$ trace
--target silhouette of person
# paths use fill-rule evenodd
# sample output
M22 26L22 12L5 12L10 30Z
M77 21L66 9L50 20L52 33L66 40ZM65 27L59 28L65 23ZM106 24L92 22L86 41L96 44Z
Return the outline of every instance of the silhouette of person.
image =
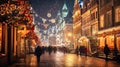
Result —
M42 48L39 46L38 45L35 49L35 54L37 58L37 63L41 62L40 61L40 57L42 54Z
M108 56L110 52L110 50L107 44L106 43L104 49L104 53L106 57L106 59L104 60L108 61Z
M56 47L53 47L54 53L56 53L57 49Z
M52 46L48 46L48 51L50 56L52 52Z

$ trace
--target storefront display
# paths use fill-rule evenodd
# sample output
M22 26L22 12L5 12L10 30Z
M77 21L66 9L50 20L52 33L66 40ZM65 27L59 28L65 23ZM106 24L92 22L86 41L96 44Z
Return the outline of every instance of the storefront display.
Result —
M120 52L120 34L117 34L116 40L118 41L116 41L117 47L117 48Z

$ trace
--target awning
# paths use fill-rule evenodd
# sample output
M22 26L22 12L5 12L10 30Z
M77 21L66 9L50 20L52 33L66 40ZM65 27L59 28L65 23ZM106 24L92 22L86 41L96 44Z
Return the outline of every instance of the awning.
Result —
M98 35L103 33L108 32L120 30L120 26L115 27L109 28L104 30L98 31Z

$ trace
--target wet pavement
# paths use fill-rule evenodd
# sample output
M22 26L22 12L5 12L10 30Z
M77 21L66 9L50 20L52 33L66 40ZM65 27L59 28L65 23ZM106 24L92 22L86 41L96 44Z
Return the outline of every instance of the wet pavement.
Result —
M80 56L79 54L78 56L74 54L65 53L67 54L65 54L61 52L56 52L58 53L53 53L50 55L47 53L46 53L41 56L41 60L38 66L38 63L37 65L36 56L33 54L28 54L25 59L21 58L20 61L9 66L10 67L120 67L120 63L114 62L116 61L111 61L111 60L107 62L103 59L92 57Z

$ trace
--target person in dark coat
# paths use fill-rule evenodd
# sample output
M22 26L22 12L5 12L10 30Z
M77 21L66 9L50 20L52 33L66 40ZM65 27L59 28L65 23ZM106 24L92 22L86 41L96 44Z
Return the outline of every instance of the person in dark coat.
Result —
M52 52L52 46L48 46L48 51L50 56Z
M37 58L37 63L41 62L40 61L40 57L42 54L42 48L39 46L38 45L35 49L35 54Z
M110 50L107 44L106 44L104 48L104 53L106 57L106 59L104 60L108 61L108 56L110 52Z

